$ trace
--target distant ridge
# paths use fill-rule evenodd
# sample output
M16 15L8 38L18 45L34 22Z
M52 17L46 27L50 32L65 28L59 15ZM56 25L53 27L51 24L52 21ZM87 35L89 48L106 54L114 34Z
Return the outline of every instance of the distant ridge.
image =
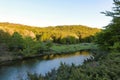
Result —
M5 22L0 22L0 30L2 30L6 32L7 32L12 35L14 32L18 32L19 33L23 36L29 36L34 38L35 37L37 36L35 35L40 35L42 36L43 34L47 34L51 39L53 36L62 37L60 38L68 36L72 36L76 37L76 38L81 36L82 38L87 37L93 35L97 34L96 33L101 31L101 29L88 27L89 26L77 25L62 25L56 26L40 27L30 26L26 25L13 23Z

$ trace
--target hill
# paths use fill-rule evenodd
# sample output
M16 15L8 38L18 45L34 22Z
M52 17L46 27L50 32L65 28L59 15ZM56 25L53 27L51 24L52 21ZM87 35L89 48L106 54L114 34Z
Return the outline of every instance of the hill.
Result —
M87 44L82 46L78 43L88 42L92 42L93 39L94 41L94 35L98 32L100 32L100 29L87 27L88 26L76 25L68 25L60 26L42 27L34 27L25 25L9 23L0 23L0 63L8 60L23 59L21 58L28 57L42 55L47 54L47 52L56 53L70 52L80 50L85 48L86 50L89 46ZM67 44L71 44L70 46ZM90 46L91 48L91 45ZM93 49L93 46L92 47ZM83 48L80 48L81 47Z
M70 36L75 38L78 39L82 39L90 36L94 36L96 33L101 31L100 29L87 27L88 26L78 25L69 25L57 26L41 27L35 27L19 24L18 24L3 22L5 23L0 23L0 30L1 30L10 34L11 35L15 32L17 32L23 36L23 37L28 36L32 37L33 38L37 38L37 40L45 41L48 40L55 40L62 39L67 37L71 37Z

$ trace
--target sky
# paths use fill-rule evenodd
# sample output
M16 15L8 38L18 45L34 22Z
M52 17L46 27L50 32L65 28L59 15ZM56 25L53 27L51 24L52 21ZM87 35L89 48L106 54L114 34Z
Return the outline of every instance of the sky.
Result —
M111 0L0 0L0 22L6 22L17 23L34 26L38 26L43 27L48 26L65 25L84 25L92 27L101 28L105 26L110 23L110 22L112 18L108 17L107 17L99 12L103 12L107 10L111 10L113 5L113 1Z

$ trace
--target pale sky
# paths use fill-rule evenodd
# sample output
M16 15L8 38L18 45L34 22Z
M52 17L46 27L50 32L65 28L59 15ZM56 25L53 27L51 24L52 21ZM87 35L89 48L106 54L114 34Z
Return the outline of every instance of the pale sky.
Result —
M105 26L110 23L111 19L112 18L108 17L104 16L106 15L99 13L107 10L111 10L113 5L113 1L111 0L0 0L0 22L6 22L17 23L34 26L41 26L39 27L47 26L64 25L84 25L92 27L96 27L101 28Z

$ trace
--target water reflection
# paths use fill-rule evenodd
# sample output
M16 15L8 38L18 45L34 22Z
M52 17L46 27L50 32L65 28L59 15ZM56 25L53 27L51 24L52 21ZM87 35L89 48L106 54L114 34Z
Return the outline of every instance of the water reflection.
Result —
M41 59L52 59L63 58L67 58L73 56L71 57L76 56L81 56L79 55L89 56L90 54L90 52L86 51L81 51L79 52L72 53L60 54L53 54L41 57L43 58Z
M71 65L73 63L76 65L82 65L84 61L85 60L91 57L93 55L90 55L90 53L86 51L84 51L80 52L72 53L68 54L64 54L60 55L60 54L55 55L51 55L40 57L42 58L28 60L19 62L13 62L15 63L8 66L1 66L0 69L0 80L18 80L18 78L22 78L21 77L25 79L27 76L27 72L31 73L35 73L45 75L45 73L46 73L52 69L54 68L57 69L60 65L61 62L65 63L69 65Z

